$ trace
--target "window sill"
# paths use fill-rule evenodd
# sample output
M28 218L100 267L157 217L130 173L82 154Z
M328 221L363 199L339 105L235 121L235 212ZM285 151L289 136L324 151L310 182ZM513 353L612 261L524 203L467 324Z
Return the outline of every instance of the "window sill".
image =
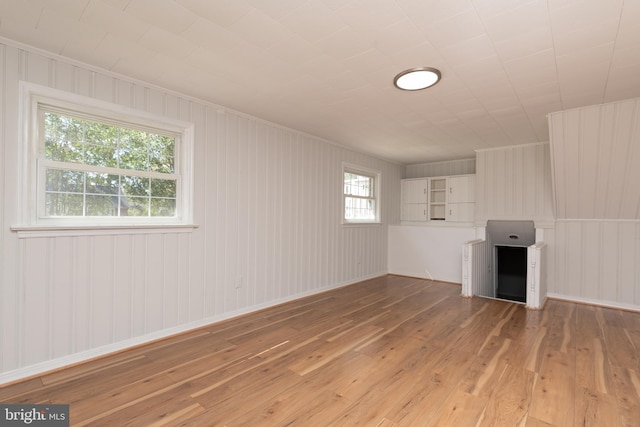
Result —
M16 232L19 238L67 237L70 236L115 235L149 234L184 233L192 231L199 226L195 224L173 224L169 225L109 225L99 226L95 225L87 226L44 226L40 225L32 226L12 226L11 231Z
M381 226L384 224L381 222L342 222L341 226L346 227L376 227Z

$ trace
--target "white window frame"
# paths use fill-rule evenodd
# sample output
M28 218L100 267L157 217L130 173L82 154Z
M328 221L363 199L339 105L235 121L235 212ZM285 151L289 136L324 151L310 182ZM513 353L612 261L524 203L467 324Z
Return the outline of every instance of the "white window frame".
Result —
M18 189L21 199L18 215L20 223L11 228L22 237L40 236L62 231L63 235L74 234L83 234L82 231L121 232L126 229L130 234L136 231L173 228L177 231L188 231L196 226L193 223L193 141L194 127L192 123L184 122L51 88L26 82L20 82L20 127L19 138L22 161L19 168L22 179ZM175 160L176 196L176 216L170 217L44 217L44 179L42 175L44 171L43 127L39 117L41 106L67 111L88 119L123 126L129 126L176 137Z
M381 194L382 180L380 171L364 167L354 164L343 162L342 164L341 177L340 184L341 182L341 216L343 225L357 225L380 224L382 223L381 214ZM344 193L344 173L351 173L374 178L374 193L373 198L375 201L375 210L374 214L375 218L373 220L365 219L346 219L346 208L345 199L349 196Z

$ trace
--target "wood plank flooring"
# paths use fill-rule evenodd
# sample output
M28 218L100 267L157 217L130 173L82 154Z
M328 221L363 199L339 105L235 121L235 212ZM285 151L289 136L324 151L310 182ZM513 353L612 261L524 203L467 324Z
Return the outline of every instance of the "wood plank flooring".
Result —
M640 313L635 313L550 300L543 311L530 311L518 304L479 298L460 298L460 286L390 275L281 305L87 363L0 388L0 403L69 403L72 426L487 426L640 426Z

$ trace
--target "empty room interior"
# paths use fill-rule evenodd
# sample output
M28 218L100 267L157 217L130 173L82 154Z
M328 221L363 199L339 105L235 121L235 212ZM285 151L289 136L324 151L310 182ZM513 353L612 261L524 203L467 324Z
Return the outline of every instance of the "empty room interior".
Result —
M640 0L1 0L0 15L0 425L27 425L27 414L61 412L67 426L640 426Z

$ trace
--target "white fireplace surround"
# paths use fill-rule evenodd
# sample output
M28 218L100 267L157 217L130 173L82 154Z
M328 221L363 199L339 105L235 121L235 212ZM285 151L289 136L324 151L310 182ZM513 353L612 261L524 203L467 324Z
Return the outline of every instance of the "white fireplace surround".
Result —
M501 221L498 225L499 233L494 232L493 242L486 229L491 227L478 227L477 234L482 237L463 244L462 269L462 286L461 295L465 297L483 296L490 297L495 297L494 265L493 252L496 244L509 244L509 239L513 240L515 246L527 246L526 297L526 308L539 310L543 308L547 298L546 263L547 246L544 240L544 230L536 227L533 235L527 236L526 225L521 221Z

